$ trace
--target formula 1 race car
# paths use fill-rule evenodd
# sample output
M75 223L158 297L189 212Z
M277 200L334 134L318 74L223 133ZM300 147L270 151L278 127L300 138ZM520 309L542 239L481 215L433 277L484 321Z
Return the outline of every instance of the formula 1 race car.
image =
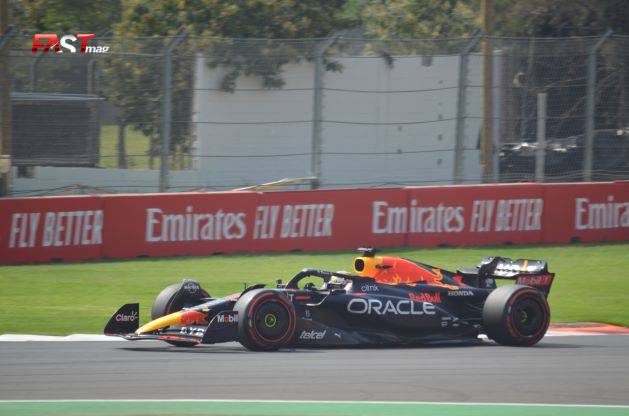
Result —
M162 340L180 347L236 341L252 350L273 350L286 346L402 345L453 340L472 340L484 333L491 339L503 345L532 346L543 338L549 325L550 310L546 299L555 275L548 272L546 262L537 260L514 260L498 257L484 258L476 268L451 272L422 263L391 256L376 256L375 249L367 248L354 261L355 274L304 268L285 284L278 280L276 288L268 289L261 284L248 287L242 292L219 298L212 298L196 281L188 280L166 287L156 298L152 307L152 321L139 327L139 304L125 304L112 316L104 330L105 335L124 337L129 340ZM495 279L511 279L517 283L497 287ZM320 281L319 287L312 280Z

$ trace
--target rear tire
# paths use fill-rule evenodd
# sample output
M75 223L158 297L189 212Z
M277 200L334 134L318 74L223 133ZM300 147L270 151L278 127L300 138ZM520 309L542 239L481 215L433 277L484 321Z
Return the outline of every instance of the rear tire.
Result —
M544 337L550 322L550 310L546 299L542 293L532 287L520 285L506 285L498 288L489 294L485 302L482 313L484 330L488 337L500 344L512 346L533 346Z
M184 296L177 298L177 294L182 287L182 283L178 283L167 286L158 294L153 303L151 313L151 319L154 320L158 318L180 310L185 307L193 306L199 303L201 298L210 296L206 292L202 291L198 296ZM164 341L170 344L179 347L192 347L196 345L196 343L181 341Z
M234 310L238 312L238 341L249 350L258 351L269 351L276 350L283 346L291 343L294 337L297 319L293 304L283 292L265 289L250 291L241 296L234 306Z

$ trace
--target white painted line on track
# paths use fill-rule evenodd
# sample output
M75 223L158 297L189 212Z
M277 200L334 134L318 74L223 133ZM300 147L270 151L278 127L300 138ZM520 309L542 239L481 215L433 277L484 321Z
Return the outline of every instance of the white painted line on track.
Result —
M113 337L97 334L73 334L66 336L51 336L27 334L2 334L0 337L0 341L13 342L42 341L68 342L77 341L126 341L125 339L117 337Z
M91 341L107 342L114 341L112 342L128 341L119 337L106 336L99 334L73 334L65 336L55 336L28 334L2 334L0 337L0 342L57 342L80 342ZM576 336L624 335L629 335L629 334L610 334L590 332L576 332L560 331L556 332L550 331L544 336L549 337ZM488 340L487 336L483 334L478 337L484 340Z
M302 400L283 400L229 399L70 399L66 400L62 399L56 399L54 400L0 400L0 403L90 403L113 402L131 403L136 402L142 403L179 402L222 403L284 403L307 404L386 404L419 405L444 405L467 406L518 406L541 407L562 407L597 408L612 408L629 409L629 405L589 404L573 404L561 403L557 404L549 403L537 403L483 402L439 402L419 401L415 402L411 401L350 401Z

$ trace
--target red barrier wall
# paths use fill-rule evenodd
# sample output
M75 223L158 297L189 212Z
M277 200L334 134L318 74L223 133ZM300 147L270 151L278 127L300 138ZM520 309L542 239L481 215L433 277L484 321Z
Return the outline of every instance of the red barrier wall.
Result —
M572 241L629 241L629 182L609 183L476 185L405 188L272 192L265 193L245 192L85 196L9 199L0 200L0 263L4 264L106 258L126 258L142 256L205 255L214 253L349 249L366 245L378 247L413 246L422 247L500 244L565 243Z
M38 262L45 262L53 260L74 260L97 259L102 257L103 235L107 225L101 197L95 196L71 196L63 197L28 198L20 199L0 199L0 263L11 264Z

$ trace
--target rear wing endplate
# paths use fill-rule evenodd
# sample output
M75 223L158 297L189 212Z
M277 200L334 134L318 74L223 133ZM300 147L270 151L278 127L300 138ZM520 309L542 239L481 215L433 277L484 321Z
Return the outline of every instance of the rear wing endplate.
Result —
M478 268L479 275L496 279L505 279L514 280L518 284L530 286L539 290L548 296L554 279L555 273L548 273L548 267L547 262L541 260L523 259L513 260L509 258L495 257L488 257L483 258Z

